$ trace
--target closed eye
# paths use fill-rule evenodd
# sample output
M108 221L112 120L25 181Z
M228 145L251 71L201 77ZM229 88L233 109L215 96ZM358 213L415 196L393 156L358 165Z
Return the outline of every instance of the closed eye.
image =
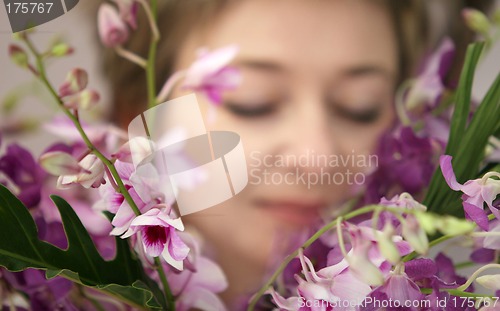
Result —
M333 105L335 113L344 118L353 122L361 124L370 124L376 122L379 118L381 114L381 108L379 105L375 105L369 108L361 110L355 110L347 108L342 105Z
M238 116L251 118L254 117L261 117L266 116L272 114L275 110L275 106L272 104L259 104L258 106L254 105L242 104L238 103L226 102L224 105L230 112Z

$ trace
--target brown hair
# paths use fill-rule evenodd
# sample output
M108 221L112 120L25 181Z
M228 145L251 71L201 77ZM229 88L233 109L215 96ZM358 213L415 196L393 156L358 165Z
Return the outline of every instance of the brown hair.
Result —
M158 47L158 52L156 60L156 90L160 88L168 76L172 74L176 61L178 50L193 29L199 27L207 28L221 10L229 3L239 0L160 0L158 4L158 26L162 35ZM423 52L430 47L426 1L418 0L384 0L391 14L399 45L400 73L400 80L407 78L413 73ZM146 78L144 70L138 66L127 61L118 56L112 51L104 51L104 70L111 83L112 91L113 108L111 114L111 120L121 126L126 126L132 118L139 114L145 109L146 101ZM150 33L147 21L144 15L139 14L138 19L139 26L124 47L146 58L149 46ZM458 38L462 38L462 44L467 43L468 39L463 40L464 26L453 26L448 30ZM463 7L464 3L454 5L460 1L452 0L451 7ZM460 9L456 9L454 13L459 20ZM491 1L485 0L473 2L487 3Z

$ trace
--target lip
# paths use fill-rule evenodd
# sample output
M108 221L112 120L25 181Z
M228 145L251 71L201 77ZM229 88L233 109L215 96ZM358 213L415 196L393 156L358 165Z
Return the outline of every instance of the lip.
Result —
M298 227L311 226L320 219L320 211L327 205L323 202L319 201L304 201L285 199L287 200L278 200L258 199L256 202L257 207L262 210L267 214L283 223Z

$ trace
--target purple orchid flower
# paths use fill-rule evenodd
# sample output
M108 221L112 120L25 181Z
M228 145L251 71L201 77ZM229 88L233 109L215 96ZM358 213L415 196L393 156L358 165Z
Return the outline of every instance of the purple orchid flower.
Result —
M44 271L32 269L29 269L22 272L12 273L6 271L2 273L6 280L15 288L24 292L28 295L30 302L30 310L38 311L59 309L59 307L64 310L78 310L70 301L69 294L73 286L72 282L61 277L56 277L50 280L46 280Z
M435 152L434 145L431 139L417 136L411 127L400 127L393 132L385 134L381 139L378 148L377 153L379 161L378 169L368 178L366 193L363 204L378 203L381 197L394 195L398 193L407 192L413 195L419 194L428 184L432 176L435 166L433 160Z
M0 158L0 177L5 176L4 178L7 178L6 182L14 189L18 189L19 193L17 193L18 198L29 208L35 207L40 202L41 196L40 194L43 182L46 175L28 150L16 144L12 144L7 147L6 153Z
M435 106L445 87L443 83L445 76L451 67L455 52L455 48L453 42L450 38L445 38L441 43L437 50L429 57L422 71L416 79L407 96L407 106L409 109L413 109L423 103L432 107Z
M480 228L486 231L488 230L489 224L487 216L484 210L484 203L486 203L492 213L498 218L500 218L500 212L497 207L493 207L493 202L500 193L500 180L490 178L495 176L500 177L500 173L496 172L491 172L487 173L481 178L473 180L470 180L463 184L458 183L451 163L452 157L448 155L444 155L440 157L440 164L443 175L449 187L454 190L463 192L462 198L464 210L467 218L477 223Z
M364 300L367 302L366 306L360 310L378 310L375 301L379 303L383 301L387 301L391 302L386 309L388 311L405 309L403 310L419 310L416 302L424 300L424 296L421 292L419 287L408 276L403 270L397 266L395 271L391 271L383 285L378 287L369 295L370 299Z
M434 260L427 258L418 258L405 263L405 274L421 288L430 288L433 290L431 294L426 295L425 300L428 300L423 305L429 307L425 310L437 311L446 310L452 311L457 310L476 310L465 305L461 307L461 302L454 301L448 292L441 289L449 289L456 288L460 285L466 282L466 279L456 274L454 265L450 258L440 252ZM470 287L467 291L471 291Z

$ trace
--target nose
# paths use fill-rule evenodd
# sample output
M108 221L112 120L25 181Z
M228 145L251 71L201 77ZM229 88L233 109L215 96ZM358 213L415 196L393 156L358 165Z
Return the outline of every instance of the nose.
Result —
M310 96L309 99L296 104L287 132L287 137L283 153L297 160L296 164L302 171L309 172L317 172L330 170L329 160L330 156L339 152L339 141L335 139L330 118L328 109L323 100L320 99L312 100Z

